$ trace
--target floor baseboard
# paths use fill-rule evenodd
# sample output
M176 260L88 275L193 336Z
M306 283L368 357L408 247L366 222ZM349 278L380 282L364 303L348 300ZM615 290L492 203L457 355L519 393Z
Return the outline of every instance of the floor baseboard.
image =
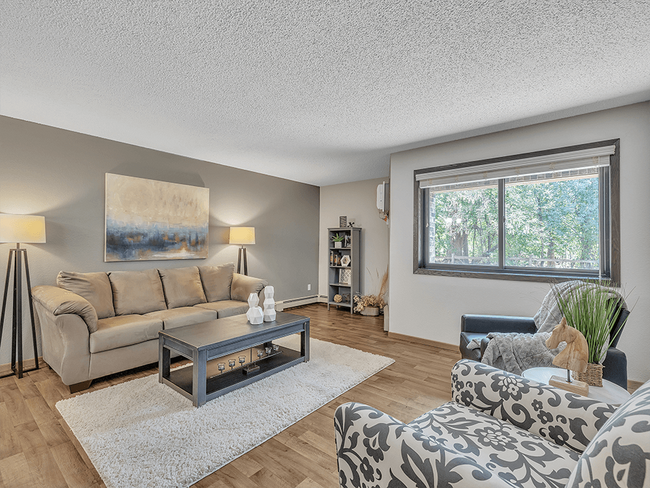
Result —
M388 337L407 341L417 343L429 345L443 349L452 351L460 353L459 346L454 344L450 344L442 342L401 334L388 331Z
M0 376L6 375L11 373L11 363L0 364ZM34 361L32 357L28 359L23 359L23 369L32 369L34 366ZM38 357L39 364L39 368L43 368L47 366L42 357Z

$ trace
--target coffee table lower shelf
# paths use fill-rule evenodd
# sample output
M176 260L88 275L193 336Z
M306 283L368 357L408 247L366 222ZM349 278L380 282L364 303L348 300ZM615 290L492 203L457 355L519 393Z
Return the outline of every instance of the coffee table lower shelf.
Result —
M238 367L233 370L227 370L222 373L218 371L217 366L219 359L210 360L207 364L206 401L212 400L237 389L260 380L288 368L305 361L304 357L297 351L287 348L283 348L281 353L255 361L259 368L258 372L252 375L245 374L242 368ZM163 383L175 390L189 399L193 401L193 364L170 371L169 378L163 377Z

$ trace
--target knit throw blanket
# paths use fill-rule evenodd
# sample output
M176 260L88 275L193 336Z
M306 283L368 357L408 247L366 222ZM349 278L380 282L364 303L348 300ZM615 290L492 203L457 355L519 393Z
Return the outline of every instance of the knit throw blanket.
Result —
M549 349L544 342L551 336L551 332L542 332L534 334L514 333L490 333L486 336L491 339L481 360L484 363L506 371L521 375L524 370L535 367L547 367L552 366L552 362L555 356L566 347L566 343L562 341L556 349Z

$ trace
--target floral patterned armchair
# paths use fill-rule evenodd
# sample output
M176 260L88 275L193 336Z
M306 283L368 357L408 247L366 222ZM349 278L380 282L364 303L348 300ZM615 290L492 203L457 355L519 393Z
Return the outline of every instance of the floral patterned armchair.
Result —
M355 403L342 404L335 413L335 424L339 478L341 488L464 487L635 487L650 487L650 380L619 408L511 374L465 358L452 368L452 400L406 424L366 405Z

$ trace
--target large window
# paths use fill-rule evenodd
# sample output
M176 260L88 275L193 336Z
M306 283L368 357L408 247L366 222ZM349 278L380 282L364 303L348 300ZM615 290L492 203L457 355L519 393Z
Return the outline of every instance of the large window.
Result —
M618 280L618 140L600 143L417 171L415 177L417 185L416 210L418 214L415 273L456 274L468 276L542 280L575 277L588 277Z

